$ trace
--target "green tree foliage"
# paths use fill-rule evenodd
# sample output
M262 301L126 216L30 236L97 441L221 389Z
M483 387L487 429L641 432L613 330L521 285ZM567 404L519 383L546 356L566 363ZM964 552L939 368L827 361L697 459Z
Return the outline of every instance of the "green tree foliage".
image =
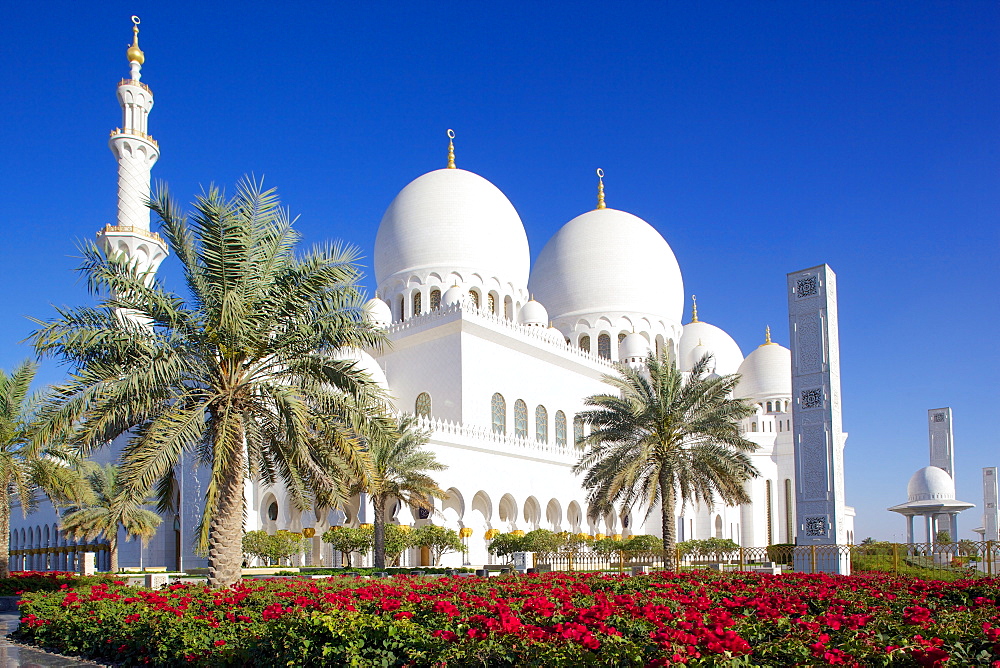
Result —
M389 500L397 500L419 508L434 510L430 497L445 498L445 494L427 472L443 470L447 467L438 462L433 452L424 448L429 438L429 432L419 429L416 416L403 416L398 422L394 431L386 438L372 439L368 444L368 451L371 461L372 471L354 484L353 493L366 492L370 495L374 509L374 565L378 570L386 566L387 548L385 544L385 509Z
M355 553L362 557L373 549L373 533L371 529L341 526L333 527L325 532L322 536L323 541L332 545L334 549L346 555L350 566L351 555Z
M293 556L305 553L311 543L308 539L297 533L281 530L272 535L263 530L252 530L244 534L242 542L243 554L260 558L268 564L279 563L283 560L288 560Z
M68 535L78 540L91 540L104 536L109 544L110 572L118 572L119 529L124 528L126 540L137 537L145 544L154 536L163 519L158 514L134 504L119 504L115 502L123 494L118 467L109 464L94 468L86 476L86 481L91 491L90 502L70 505L65 509L60 521L61 529Z
M36 507L38 491L45 493L56 503L69 500L85 501L89 498L87 487L74 465L76 460L72 453L53 445L51 440L45 441L33 438L33 424L44 395L28 394L38 366L30 361L24 361L9 374L0 369L0 538L0 578L9 577L9 540L12 502L16 497L25 515Z
M759 474L747 454L759 446L741 436L739 422L754 413L754 408L744 401L730 398L740 375L717 376L709 372L710 354L698 361L687 377L667 358L650 353L640 371L620 364L617 373L603 378L617 393L590 396L585 402L594 408L580 414L592 430L580 443L587 448L573 471L584 474L584 486L588 491L591 518L595 519L609 512L625 512L637 504L646 506L648 514L660 504L663 549L673 554L677 503L698 502L711 508L717 496L729 505L751 502L743 483Z
M456 552L465 553L467 549L456 531L452 529L429 524L416 529L411 532L411 540L414 547L428 548L434 566L439 566L441 559L444 554Z
M502 558L509 558L513 553L527 551L525 539L527 535L523 536L516 536L510 533L502 533L495 536L490 543L488 547L488 552Z
M721 555L734 552L739 550L739 545L731 539L725 539L713 537L705 539L694 539L682 542L677 544L678 551L683 555L689 555L698 558L710 558L719 559Z
M161 229L178 261L189 293L187 298L170 292L119 253L106 258L92 242L84 245L82 271L90 289L101 297L97 306L58 310L55 318L30 335L39 355L60 357L76 370L45 407L40 439L71 431L74 443L86 448L98 447L131 430L123 455L121 503L141 504L154 485L164 512L173 501L172 472L182 452L193 452L210 473L198 535L199 547L207 548L209 585L226 586L240 579L245 479L284 483L296 508L334 507L344 499L347 478L364 478L372 474L362 444L388 434L394 427L378 384L344 351L382 345L385 336L366 320L356 250L333 244L296 255L298 235L274 191L245 178L230 199L214 185L198 197L189 217L163 188L149 206L163 220Z

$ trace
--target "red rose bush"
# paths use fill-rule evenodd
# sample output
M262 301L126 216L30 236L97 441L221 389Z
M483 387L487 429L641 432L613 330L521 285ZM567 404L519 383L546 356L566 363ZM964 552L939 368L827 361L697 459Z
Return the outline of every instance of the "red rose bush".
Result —
M1000 579L978 579L946 583L879 574L851 576L690 572L631 576L561 573L493 578L415 578L406 576L368 580L342 576L324 579L246 580L230 589L216 590L201 585L175 584L157 592L116 583L24 595L18 640L65 652L127 665L278 666L295 665L470 666L577 665L610 666L730 665L739 666L832 665L859 666L1000 666Z

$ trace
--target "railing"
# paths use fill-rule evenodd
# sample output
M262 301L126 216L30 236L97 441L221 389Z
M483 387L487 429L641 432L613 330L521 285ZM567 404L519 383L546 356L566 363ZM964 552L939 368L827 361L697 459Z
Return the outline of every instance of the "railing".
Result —
M140 87L152 95L151 89L145 84L140 81L132 79L123 79L119 82L118 87L128 85Z
M776 574L793 572L808 573L843 571L841 567L849 563L852 573L875 571L932 579L952 579L1000 576L1000 542L961 541L957 543L913 544L878 543L867 545L819 545L805 546L779 545L702 553L685 552L681 549L630 554L624 550L603 554L588 550L535 555L535 568L574 571L610 570L625 573L637 567L656 569L708 569L722 571L746 571Z
M110 132L110 137L114 137L118 135L127 135L137 137L146 140L158 148L158 142L150 135L136 130L119 128L116 128Z
M132 226L110 225L110 224L96 234L98 238L107 233L131 233L138 234L153 240L164 246L166 245L164 240L157 233L137 227Z
M495 451L504 453L519 452L535 456L539 453L558 456L562 459L571 460L575 464L582 452L572 444L560 445L553 442L544 443L530 438L520 438L509 434L496 432L492 427L473 425L430 417L418 416L418 425L421 429L430 430L432 434L452 436L473 441L479 446L485 443L494 446Z

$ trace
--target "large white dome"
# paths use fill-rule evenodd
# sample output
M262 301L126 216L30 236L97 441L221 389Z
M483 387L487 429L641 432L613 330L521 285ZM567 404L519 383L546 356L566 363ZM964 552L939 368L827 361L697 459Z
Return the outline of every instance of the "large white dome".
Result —
M379 285L395 276L405 279L414 274L459 272L467 281L474 272L484 281L494 278L522 289L526 285L530 266L528 242L522 222L512 204L496 186L477 174L462 169L440 169L420 176L404 187L387 209L379 226L374 251L374 271Z
M772 397L791 397L791 358L789 349L774 343L766 343L751 352L739 367L738 371L741 375L741 379L734 392L736 397L751 399L766 399Z
M954 482L949 474L941 468L933 466L927 466L914 473L907 486L907 491L910 502L934 500L955 500L955 489Z
M552 319L564 319L591 314L612 313L641 313L680 322L683 308L683 287L681 273L674 254L662 236L645 221L627 212L606 208L593 210L576 217L564 225L543 248L531 272L530 289L536 299L545 304Z
M684 325L679 345L679 358L681 371L689 371L705 352L711 352L714 357L716 374L725 375L736 373L739 369L744 360L742 353L737 343L722 329L705 322L696 321Z

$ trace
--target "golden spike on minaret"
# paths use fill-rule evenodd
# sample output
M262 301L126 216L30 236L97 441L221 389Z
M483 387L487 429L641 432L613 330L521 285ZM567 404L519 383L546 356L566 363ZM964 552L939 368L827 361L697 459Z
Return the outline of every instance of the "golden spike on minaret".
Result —
M131 19L133 23L133 44L128 48L127 53L128 60L131 62L135 62L141 65L144 63L144 55L139 47L138 38L140 20L138 16L133 15Z
M760 347L771 345L775 345L771 338L770 328L768 324L765 329L765 341Z
M456 169L454 146L453 140L455 137L455 132L451 129L447 129L447 135L449 139L448 154L448 161L447 168L452 169Z
M698 317L697 306L696 295L692 295L692 321L690 321L694 323L699 322Z
M598 198L597 209L606 209L604 190L603 179L604 174L603 169L599 168L596 171L599 178L598 194Z

